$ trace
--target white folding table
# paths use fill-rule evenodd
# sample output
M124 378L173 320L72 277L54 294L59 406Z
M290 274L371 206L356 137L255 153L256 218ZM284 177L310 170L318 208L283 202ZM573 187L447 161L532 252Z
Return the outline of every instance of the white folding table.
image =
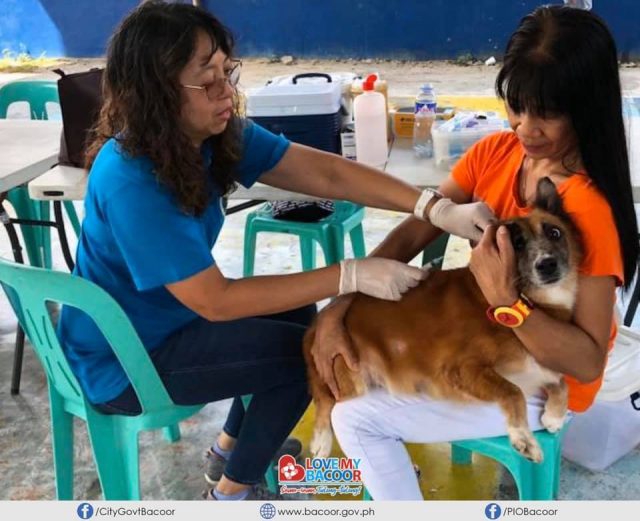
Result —
M414 156L410 139L398 138L392 144L388 160L385 166L386 172L420 188L437 188L448 175L447 171L437 167L433 159L419 159ZM82 200L85 194L87 177L86 172L82 169L58 166L29 183L29 194L35 200ZM275 188L258 182L248 189L240 186L228 198L232 200L258 200L262 201L283 200L312 200L312 197ZM640 124L630 125L629 133L631 172L633 196L635 202L640 204Z

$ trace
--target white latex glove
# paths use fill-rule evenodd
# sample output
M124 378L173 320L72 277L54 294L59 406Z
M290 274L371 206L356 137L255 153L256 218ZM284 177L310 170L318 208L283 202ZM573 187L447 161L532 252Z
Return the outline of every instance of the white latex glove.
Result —
M340 262L340 268L339 295L356 292L360 292L380 299L397 301L409 289L418 285L420 281L427 277L429 270L410 266L400 261L371 257L362 259L347 259Z
M446 198L442 198L435 202L431 208L428 215L430 222L435 226L451 234L478 242L482 237L485 228L489 225L497 221L493 212L484 202L478 202L463 204L457 204Z

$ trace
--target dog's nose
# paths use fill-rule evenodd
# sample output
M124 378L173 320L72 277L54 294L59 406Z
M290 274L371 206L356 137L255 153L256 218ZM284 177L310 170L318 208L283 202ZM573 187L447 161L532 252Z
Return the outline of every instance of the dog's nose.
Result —
M557 260L553 257L545 257L537 262L535 265L535 268L540 275L547 277L553 275L556 271L558 267Z

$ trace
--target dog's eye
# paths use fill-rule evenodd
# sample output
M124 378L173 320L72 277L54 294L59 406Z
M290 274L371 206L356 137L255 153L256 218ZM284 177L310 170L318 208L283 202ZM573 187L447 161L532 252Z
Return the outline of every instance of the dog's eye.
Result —
M562 232L559 228L552 226L547 226L549 227L545 227L545 233L548 239L552 241L558 241L562 236Z

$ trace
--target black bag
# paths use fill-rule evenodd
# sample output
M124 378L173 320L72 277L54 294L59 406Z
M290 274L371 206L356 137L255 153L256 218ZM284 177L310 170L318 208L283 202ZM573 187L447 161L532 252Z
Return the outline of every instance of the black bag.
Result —
M88 71L69 74L65 74L60 68L53 71L61 76L58 82L58 87L63 125L58 159L59 164L83 168L88 135L90 130L96 122L102 103L102 78L104 70L95 68Z

